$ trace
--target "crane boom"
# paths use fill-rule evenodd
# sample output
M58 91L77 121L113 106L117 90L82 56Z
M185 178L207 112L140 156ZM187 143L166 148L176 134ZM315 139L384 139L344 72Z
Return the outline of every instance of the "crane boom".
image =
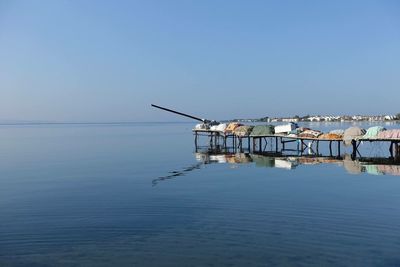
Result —
M204 119L203 119L187 114L181 112L175 111L174 110L163 107L157 105L151 104L151 106L159 109L167 111L173 113L190 118L195 120L200 121L204 123L208 123L211 121Z

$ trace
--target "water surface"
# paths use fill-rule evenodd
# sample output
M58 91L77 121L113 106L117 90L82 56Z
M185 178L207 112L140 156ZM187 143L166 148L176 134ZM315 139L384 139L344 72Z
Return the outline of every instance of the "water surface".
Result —
M310 164L303 160L293 168L284 168L287 164L276 159L262 158L254 160L255 155L243 155L251 159L234 162L217 160L221 154L205 154L208 160L195 152L190 123L139 123L116 125L50 125L0 126L0 266L276 266L400 266L400 176L390 173L375 176L364 167L360 172L350 172L344 165L344 154L352 150L343 148L343 158L335 162L321 162ZM388 157L387 146L363 144L360 153L366 157ZM322 129L345 128L348 124L313 124L312 127ZM273 164L259 164L273 160ZM389 123L388 128L399 127Z

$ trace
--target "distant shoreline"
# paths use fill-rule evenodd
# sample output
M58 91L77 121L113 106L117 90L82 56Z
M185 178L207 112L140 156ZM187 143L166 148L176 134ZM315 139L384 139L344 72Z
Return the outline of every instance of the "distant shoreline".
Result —
M371 116L361 115L347 116L349 115L341 116L323 116L319 115L313 116L308 115L303 117L296 116L292 117L267 117L256 119L236 119L232 121L241 122L393 122L400 121L400 114L395 115L385 115Z
M189 121L138 121L136 122L0 122L0 126L20 126L41 125L123 125L142 124L182 124L193 123Z

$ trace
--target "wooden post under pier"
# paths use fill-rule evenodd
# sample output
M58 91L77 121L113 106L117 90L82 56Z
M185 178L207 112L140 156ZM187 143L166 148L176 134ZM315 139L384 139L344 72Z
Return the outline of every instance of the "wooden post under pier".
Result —
M398 158L400 157L400 149L399 142L393 141L392 141L389 149L390 151L391 157Z
M355 159L356 158L357 148L357 142L353 139L351 142L353 148L352 155L352 159Z

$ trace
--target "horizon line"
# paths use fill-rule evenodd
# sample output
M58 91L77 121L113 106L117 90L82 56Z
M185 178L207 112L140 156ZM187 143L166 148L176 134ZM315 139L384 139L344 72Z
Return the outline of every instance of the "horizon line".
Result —
M188 121L102 121L49 121L12 121L8 122L0 120L0 125L4 126L7 125L62 125L60 124L69 125L91 125L89 124L96 125L102 125L100 124L106 125L110 125L114 124L115 125L120 124L118 125L127 124L149 123L192 123Z

